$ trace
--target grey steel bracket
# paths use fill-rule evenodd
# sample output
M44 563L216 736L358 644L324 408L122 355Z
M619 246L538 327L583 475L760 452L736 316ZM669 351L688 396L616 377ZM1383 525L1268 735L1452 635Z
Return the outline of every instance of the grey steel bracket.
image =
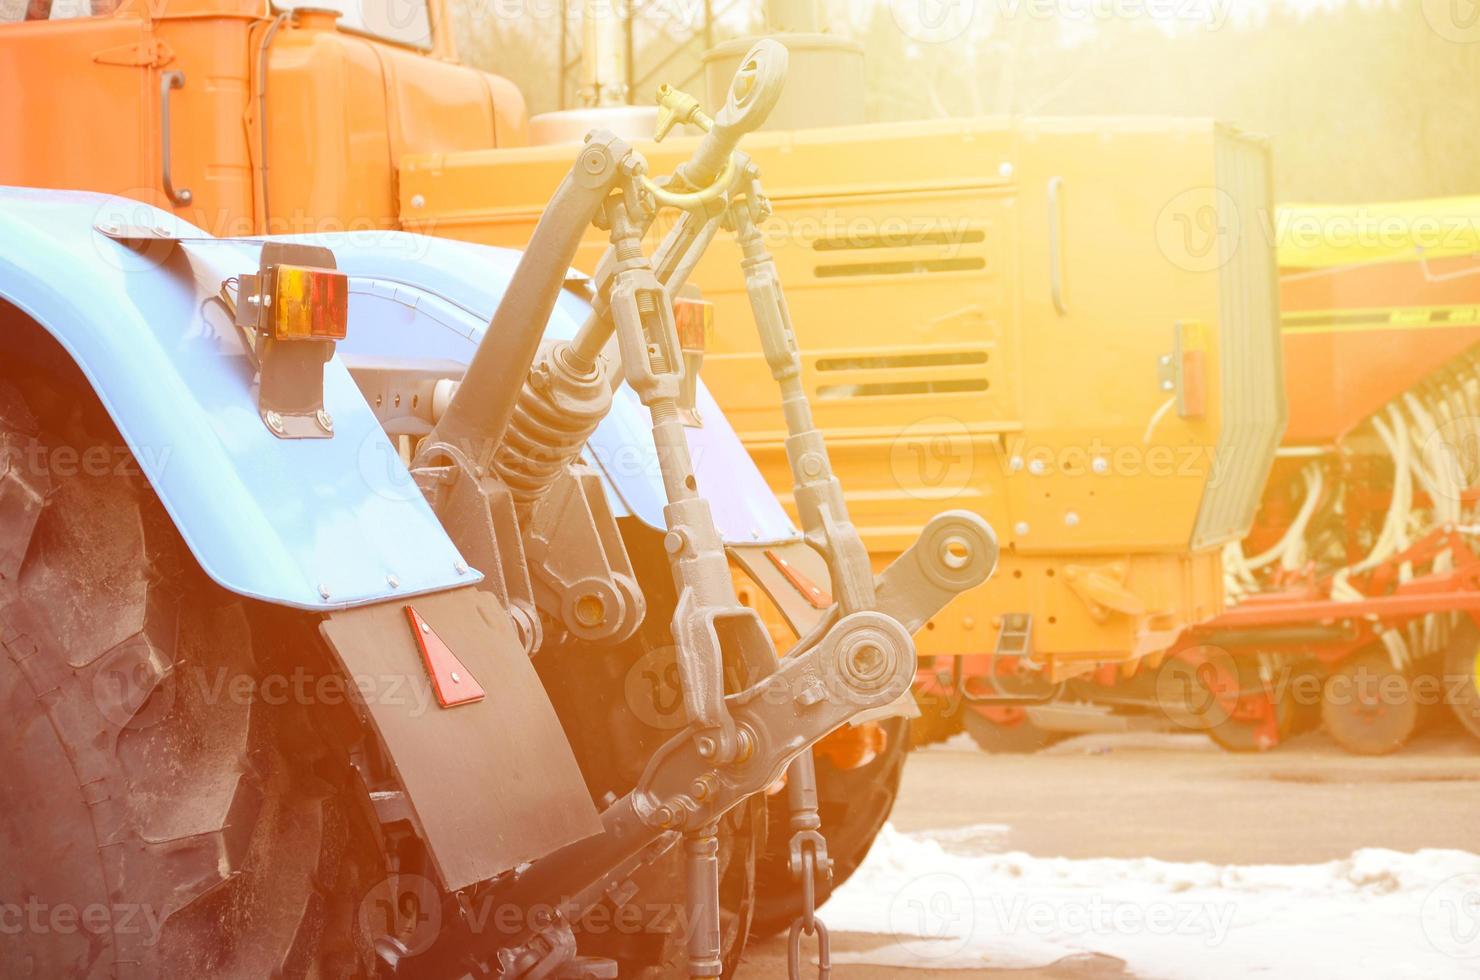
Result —
M984 519L970 511L956 510L941 513L929 521L916 541L876 577L876 609L894 618L912 634L960 593L985 582L996 568L999 550L994 531Z
M773 784L796 755L864 710L885 706L909 690L915 671L912 642L900 624L888 615L867 611L842 617L813 648L782 660L773 672L748 689L725 699L736 726L742 751L734 763L718 764L703 755L693 737L676 736L656 752L630 798L630 804L643 822L658 829L695 829L717 819L740 800Z
M478 587L497 596L509 612L525 652L533 656L542 643L542 627L514 502L508 487L495 477L478 475L461 451L444 443L422 447L428 458L449 460L449 465L422 465L411 472L462 557L485 574Z
M646 604L598 475L586 465L568 465L540 498L531 505L523 521L525 553L539 609L580 640L614 644L632 636L645 617Z

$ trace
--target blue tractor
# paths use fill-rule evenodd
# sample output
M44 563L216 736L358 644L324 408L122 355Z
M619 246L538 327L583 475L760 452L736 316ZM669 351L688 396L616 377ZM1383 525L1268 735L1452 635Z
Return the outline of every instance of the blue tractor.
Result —
M760 189L736 142L775 105L786 51L764 41L748 56L728 105L714 118L683 108L708 134L683 169L660 183L621 139L593 132L523 253L394 233L220 239L147 205L83 192L0 189L0 742L8 767L0 823L0 963L6 976L600 977L643 973L727 976L744 946L767 790L786 777L791 859L801 893L820 894L829 868L808 749L840 725L897 711L915 673L911 632L959 592L986 580L997 558L991 529L970 513L943 513L889 570L873 575L799 388L795 344L774 269L745 211ZM758 323L787 406L801 531L790 524L697 378L693 308L674 316L684 277L722 224L741 235ZM726 546L807 543L826 563L834 597L791 650L778 651L755 611L736 600ZM612 249L589 277L568 268L590 222L610 231ZM651 257L642 237L663 208L679 215ZM808 904L791 937L825 934Z

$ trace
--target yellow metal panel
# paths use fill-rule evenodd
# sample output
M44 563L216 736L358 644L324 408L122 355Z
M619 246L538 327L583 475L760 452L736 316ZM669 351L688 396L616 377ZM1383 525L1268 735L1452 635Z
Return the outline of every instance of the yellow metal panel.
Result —
M1209 484L1223 422L1219 340L1224 310L1219 256L1182 234L1218 202L1217 141L1235 137L1206 120L1058 120L1030 122L988 119L761 133L746 141L776 212L766 227L804 356L804 379L848 496L850 511L880 565L909 543L928 517L948 505L971 508L993 521L1005 545L1001 572L989 583L950 607L917 637L922 655L990 650L1004 612L1032 611L1037 647L1060 665L1131 658L1160 650L1185 626L1222 611L1221 565L1215 550L1194 551L1189 544ZM569 146L405 158L400 190L405 225L435 234L515 246L526 242L543 202L569 166ZM758 350L734 244L722 235L692 277L716 306L716 336L704 363L704 378L784 502L791 491L775 390ZM1167 409L1160 360L1172 353L1180 323L1205 325L1207 412L1185 420ZM1071 570L1111 565L1144 611L1105 611L1069 581ZM682 140L641 146L655 174L669 172L693 145ZM593 232L577 262L593 269L606 243ZM1240 247L1268 250L1268 238L1250 234Z

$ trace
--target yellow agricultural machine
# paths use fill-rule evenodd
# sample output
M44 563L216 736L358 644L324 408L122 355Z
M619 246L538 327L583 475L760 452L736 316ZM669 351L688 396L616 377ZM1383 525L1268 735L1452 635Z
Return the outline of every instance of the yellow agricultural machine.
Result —
M1045 704L1064 681L1109 663L1126 668L1167 651L1188 627L1218 615L1225 606L1222 548L1248 532L1284 421L1273 243L1259 230L1273 210L1266 143L1211 121L1122 119L978 120L763 130L746 147L762 174L767 213L759 228L789 289L785 302L803 354L802 383L850 489L850 511L878 565L889 562L943 500L987 514L1003 536L1002 572L991 582L931 621L916 639L922 667L916 737L939 738L966 719L977 737L994 748L1037 742L1039 730L1022 722L1026 706L1092 726L1097 713ZM440 236L513 245L525 240L559 171L562 145L596 109L535 119L550 145L408 157L401 163L399 192L404 226ZM761 399L773 369L762 349L737 326L751 314L740 245L721 239L690 277L714 312L702 375L783 500L790 484L783 416ZM776 114L795 127L857 117L857 92L847 88L858 52L825 35L782 34L794 57L818 83L784 96ZM745 561L795 623L805 623L810 588L828 585L806 548L763 548ZM653 161L682 160L690 140L640 144ZM710 57L716 76L732 64L729 47ZM582 261L593 261L602 243L590 237Z
M1171 715L1234 749L1270 748L1315 715L1353 752L1392 751L1416 728L1423 698L1448 704L1474 729L1480 681L1475 665L1470 545L1476 315L1474 207L1470 201L1275 209L1264 142L1211 121L1139 119L969 120L862 126L862 50L823 31L812 4L776 2L767 11L807 85L790 90L747 151L764 173L764 235L790 288L786 304L803 352L803 384L850 488L851 512L878 564L889 560L941 500L958 501L989 516L1004 535L1003 574L929 623L919 637L916 739L930 742L964 725L986 749L1031 749L1065 733L1161 724ZM403 222L446 237L515 244L532 228L538 202L559 171L559 149L600 107L535 117L532 148L408 157L400 173ZM779 496L789 487L784 416L761 398L773 366L746 332L729 328L750 310L739 245L721 242L691 277L715 312L703 374ZM827 581L805 548L767 548L743 561L795 627ZM727 77L746 42L738 39L704 55L711 86ZM687 144L674 138L643 145L653 160L681 160ZM620 110L635 139L658 121L629 107Z

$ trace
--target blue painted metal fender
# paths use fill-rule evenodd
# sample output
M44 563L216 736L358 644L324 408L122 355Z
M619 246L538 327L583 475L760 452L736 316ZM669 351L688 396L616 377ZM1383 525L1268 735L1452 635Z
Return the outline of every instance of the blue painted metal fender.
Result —
M369 234L293 236L282 239L333 247L340 268L351 274L351 306L377 312L354 321L349 337L338 346L345 355L392 359L401 363L451 361L467 365L513 275L520 253L514 250L398 232ZM801 538L717 404L701 380L696 405L705 422L702 428L686 430L701 492L709 502L722 538L730 545L790 542ZM625 384L617 392L612 409L588 443L586 458L597 466L616 512L634 516L654 528L663 529L666 497L652 440L650 414ZM562 293L547 328L547 335L562 339L572 337L590 311L587 302L574 292ZM343 248L344 237L362 239L361 247ZM731 329L750 329L750 324L736 324Z
M286 441L275 438L258 418L249 362L240 339L214 296L224 278L257 269L258 246L224 243L133 251L94 230L94 222L121 215L131 223L156 225L184 238L205 233L160 210L96 194L0 188L0 297L26 313L57 339L84 372L205 573L229 591L279 604L310 609L339 608L466 585L482 577L466 565L421 497L382 493L360 472L362 456L394 453L343 364L333 359L325 370L325 405L336 421L333 439Z
M155 225L180 238L204 238L206 234L168 213L132 201L86 193L0 188L0 297L25 312L56 338L83 370L206 574L232 592L307 610L339 608L471 584L482 576L466 566L416 488L338 355L325 368L325 405L336 421L333 439L285 441L270 435L257 417L251 370L239 338L214 298L225 278L257 269L258 245L249 241L192 242L135 252L94 230L97 221ZM466 365L513 273L517 252L390 231L292 237L328 246L351 281L349 337L338 347L342 355L394 358L397 362ZM699 481L728 544L794 541L800 537L703 386L698 403L707 425L689 433ZM617 511L661 529L664 496L645 409L625 387L588 447ZM588 304L574 293L563 295L548 327L552 336L570 336L586 316Z

